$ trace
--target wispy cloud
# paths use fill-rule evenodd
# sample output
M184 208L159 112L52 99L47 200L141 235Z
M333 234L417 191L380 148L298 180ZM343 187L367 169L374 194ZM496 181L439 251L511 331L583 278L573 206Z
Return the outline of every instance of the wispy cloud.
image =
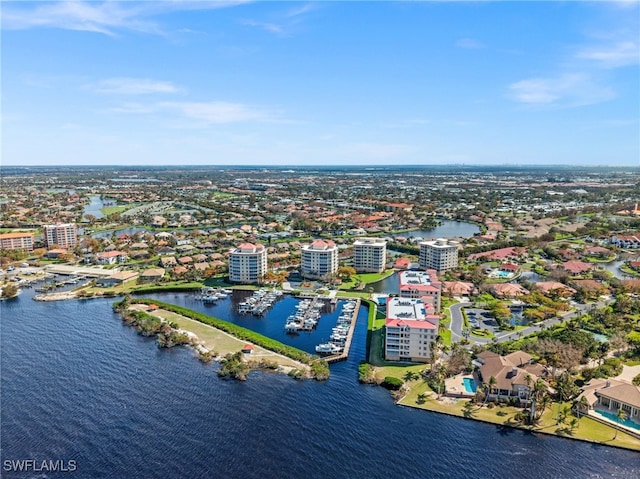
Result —
M533 106L572 107L581 106L598 103L612 99L616 95L611 88L600 85L587 74L575 73L571 74L564 74L556 77L540 78L533 78L515 82L509 86L509 97L515 101Z
M276 14L268 21L244 18L239 21L241 25L258 28L281 37L291 37L295 31L297 26L303 22L306 15L320 8L319 3L308 3L303 5L288 9L287 11Z
M478 41L474 39L470 38L462 38L458 40L457 40L455 44L456 46L460 48L471 49L480 49L485 48L485 45Z
M126 30L152 34L163 34L162 25L148 18L173 11L216 9L246 3L246 0L228 1L186 1L169 0L165 1L148 1L138 2L116 1L91 2L83 1L65 1L52 3L24 2L3 3L2 12L2 29L56 28L60 29L92 32L115 36L121 31Z
M605 68L615 68L630 65L634 65L640 63L640 45L638 41L626 41L618 42L612 45L600 46L594 46L581 49L576 55L578 59L592 60Z
M243 122L250 121L268 121L272 116L265 111L244 104L216 101L212 102L163 102L159 106L179 111L184 117L209 123L218 124Z
M243 25L247 26L260 28L270 33L273 33L281 36L285 35L285 30L283 26L275 23L267 22L263 22L250 19L243 19L239 21Z
M92 85L87 85L87 88L100 93L127 95L139 95L161 93L176 93L182 91L171 82L148 79L132 78L121 77L120 78L114 78L106 79Z

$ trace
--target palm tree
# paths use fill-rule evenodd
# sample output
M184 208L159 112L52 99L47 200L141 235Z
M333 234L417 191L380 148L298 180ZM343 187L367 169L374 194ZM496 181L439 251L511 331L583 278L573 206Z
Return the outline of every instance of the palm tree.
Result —
M493 390L497 382L496 378L494 376L490 376L488 383L485 384L485 396L483 405L487 405L486 404L488 400L489 396Z
M581 413L586 414L588 413L589 406L590 406L588 401L586 397L584 395L579 398L576 404L576 411L578 412L578 416L579 418Z
M628 417L627 413L624 409L620 408L617 410L617 414L616 416L619 423L620 423L624 422L627 418ZM614 437L613 439L615 440L617 436L618 432L618 428L616 428Z

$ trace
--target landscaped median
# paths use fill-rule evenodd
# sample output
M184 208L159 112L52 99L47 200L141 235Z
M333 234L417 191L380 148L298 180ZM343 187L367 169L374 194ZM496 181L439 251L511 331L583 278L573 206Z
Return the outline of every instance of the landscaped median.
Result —
M296 377L312 377L319 380L327 379L329 375L329 369L326 361L296 348L289 346L260 334L227 321L172 304L154 300L139 298L125 298L125 300L114 303L114 309L122 309L124 305L142 304L147 305L155 305L163 311L161 315L166 316L166 319L177 322L181 328L198 335L207 334L203 327L210 327L225 333L244 343L249 343L287 358L306 366L304 371L300 368L293 368L290 374ZM188 324L192 321L202 324ZM291 367L295 363L284 364ZM173 313L167 316L166 312Z

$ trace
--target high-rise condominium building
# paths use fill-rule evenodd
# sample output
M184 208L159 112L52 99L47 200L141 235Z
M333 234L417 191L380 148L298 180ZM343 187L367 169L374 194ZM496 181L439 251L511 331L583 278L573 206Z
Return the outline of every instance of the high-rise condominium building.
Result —
M385 359L391 361L427 362L430 358L431 346L438 332L439 322L439 317L429 313L421 299L394 297L387 300L387 313L385 323Z
M330 275L338 271L338 249L335 243L329 239L328 241L317 239L310 244L302 247L301 270L301 274L304 278L317 279L325 279Z
M386 264L386 241L374 238L365 238L354 241L353 266L356 272L375 272L380 273L384 271Z
M438 239L434 241L425 241L420 243L420 248L419 263L421 268L426 269L433 269L439 271L445 271L456 268L458 264L458 253L459 243L455 241L444 239Z
M78 242L77 233L77 228L76 224L70 223L59 223L52 225L47 225L43 226L45 243L48 248L54 245L56 245L62 248L72 248L76 246Z
M229 277L231 282L244 283L255 283L260 282L267 272L267 252L265 247L260 244L243 243L231 252L229 258Z

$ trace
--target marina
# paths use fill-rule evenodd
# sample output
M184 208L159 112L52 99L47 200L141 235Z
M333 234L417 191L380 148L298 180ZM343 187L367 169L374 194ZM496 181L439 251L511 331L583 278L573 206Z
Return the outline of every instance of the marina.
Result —
M329 341L319 344L315 347L315 351L319 354L326 355L325 360L330 363L342 361L348 358L350 348L353 336L355 325L357 321L361 300L358 298L347 301L343 306L335 326L332 330Z
M277 301L282 298L283 294L282 290L274 290L260 289L252 293L254 294L238 304L237 312L241 314L252 314L255 316L264 316L268 310L272 308Z
M304 299L295 306L296 312L289 316L285 324L285 331L288 333L296 333L300 331L311 331L316 327L321 316L320 310L324 307L324 301L316 297L309 299Z
M199 293L196 294L196 299L197 299L205 303L214 303L219 300L227 298L233 291L221 288L216 288L206 287L201 289Z

